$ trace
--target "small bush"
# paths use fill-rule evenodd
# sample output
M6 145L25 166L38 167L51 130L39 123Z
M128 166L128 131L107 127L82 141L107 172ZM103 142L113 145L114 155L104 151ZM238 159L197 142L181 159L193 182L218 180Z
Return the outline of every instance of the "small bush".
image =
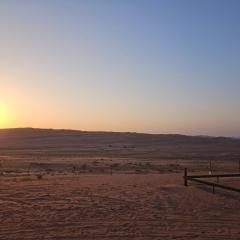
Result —
M42 180L43 179L43 175L42 174L38 174L36 175L38 180Z
M110 167L113 168L117 168L121 165L118 163L113 163L115 164L111 164Z
M81 168L82 170L86 170L88 166L87 164L82 164Z
M23 177L19 179L21 179L21 181L31 181L31 178L29 177Z

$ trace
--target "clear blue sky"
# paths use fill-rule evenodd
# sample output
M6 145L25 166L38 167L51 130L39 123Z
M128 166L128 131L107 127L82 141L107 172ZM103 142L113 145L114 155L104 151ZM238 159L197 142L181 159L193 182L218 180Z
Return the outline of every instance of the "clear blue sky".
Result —
M129 131L160 133L174 133L240 136L240 1L234 0L95 0L0 0L0 108L2 106L2 127L22 127L26 126L81 129L86 130Z

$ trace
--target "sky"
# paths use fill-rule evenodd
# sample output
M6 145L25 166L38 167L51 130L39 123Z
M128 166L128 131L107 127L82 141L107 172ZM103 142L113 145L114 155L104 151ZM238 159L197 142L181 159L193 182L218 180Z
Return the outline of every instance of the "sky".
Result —
M23 127L58 128L98 131L122 131L156 133L176 133L192 135L240 136L240 17L239 13L240 1L235 0L90 0L0 0L0 128Z

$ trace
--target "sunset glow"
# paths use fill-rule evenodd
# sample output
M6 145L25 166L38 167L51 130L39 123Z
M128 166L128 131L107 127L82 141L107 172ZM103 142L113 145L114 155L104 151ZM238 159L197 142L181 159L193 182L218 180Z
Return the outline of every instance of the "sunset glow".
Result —
M1 105L0 127L32 127L111 131L127 131L157 133L178 133L196 135L211 135L240 136L240 113L239 108L240 70L239 66L240 58L239 42L240 32L239 2L217 1L103 1L43 1L12 0L0 2L0 25L1 29L0 48L1 55L0 64L0 97L12 106Z
M113 239L166 240L179 239L190 240L199 239L240 240L240 200L237 195L240 191L240 0L0 0L0 220L0 240L75 239Z
M0 128L3 128L8 126L9 124L10 118L9 113L6 106L2 103L0 103Z

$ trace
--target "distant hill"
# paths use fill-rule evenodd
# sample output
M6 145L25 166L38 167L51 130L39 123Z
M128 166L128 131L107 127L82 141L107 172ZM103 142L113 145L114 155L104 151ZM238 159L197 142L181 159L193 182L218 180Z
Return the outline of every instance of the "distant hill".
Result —
M120 132L94 132L88 131L66 130L62 130L25 128L16 128L14 129L0 129L0 148L11 147L25 148L40 147L54 147L73 146L90 145L123 144L152 146L159 145L165 145L174 146L180 144L186 145L198 144L196 145L209 144L240 144L240 139L221 137L197 136L189 136L174 134L148 134L142 133Z
M216 168L226 171L230 167L232 172L238 169L240 156L240 139L221 137L197 136L189 136L173 134L152 134L121 132L95 132L68 130L38 129L27 128L20 128L16 129L0 129L0 163L3 163L5 170L14 171L18 170L25 171L31 166L32 169L56 169L61 170L72 169L73 165L78 167L87 165L91 171L104 171L111 165L115 166L115 170L127 171L128 170L146 170L146 165L148 170L155 171L166 171L180 169L186 166L199 170L208 170L209 166L209 160L214 160Z

